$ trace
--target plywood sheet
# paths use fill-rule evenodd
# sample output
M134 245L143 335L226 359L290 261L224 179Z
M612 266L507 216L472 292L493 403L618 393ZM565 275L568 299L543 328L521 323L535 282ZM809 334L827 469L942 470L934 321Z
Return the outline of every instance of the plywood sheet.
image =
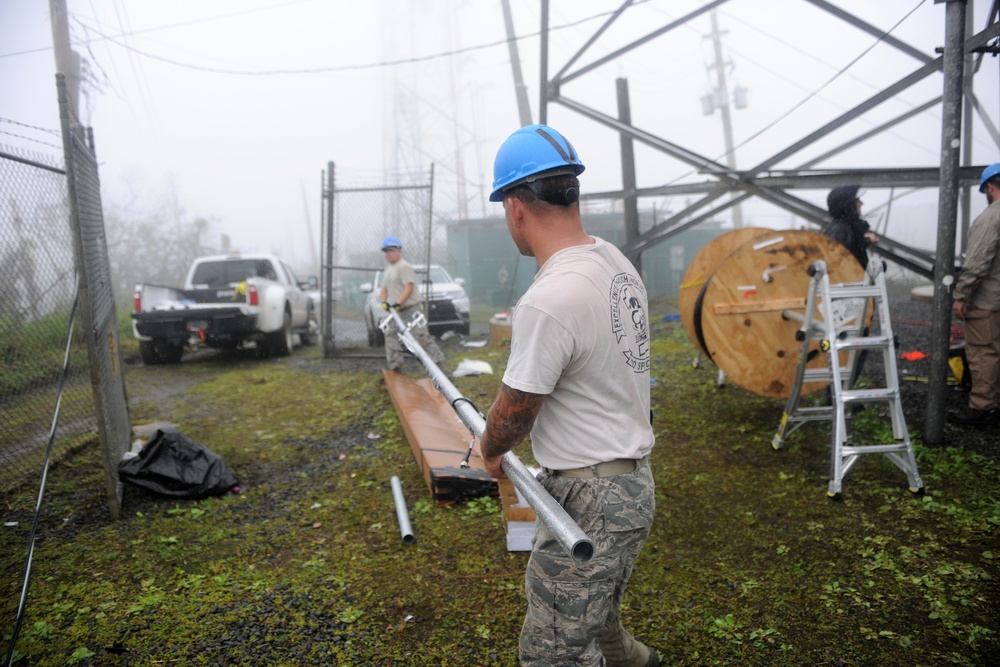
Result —
M466 427L444 397L434 386L430 378L416 379L384 369L385 383L419 468L437 505L447 504L466 499L488 495L498 496L498 484L486 473L477 445L470 456L468 468L461 468L460 464L467 451L472 437Z

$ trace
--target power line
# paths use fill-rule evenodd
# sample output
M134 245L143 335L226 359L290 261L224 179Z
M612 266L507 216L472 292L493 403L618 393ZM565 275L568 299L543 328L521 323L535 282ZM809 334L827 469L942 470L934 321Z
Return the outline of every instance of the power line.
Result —
M48 133L57 136L61 136L61 131L52 129L45 128L21 122L6 118L0 117L0 122L4 122L30 129L32 129Z
M240 76L271 76L325 74L352 71L369 70L430 61L498 47L506 47L508 42L506 38L492 42L420 56L388 61L350 65L309 68L292 68L272 70L240 70L211 67L183 62L144 51L118 40L142 33L200 23L233 16L249 12L238 12L233 14L225 15L142 30L125 32L112 36L93 28L89 29L96 37L83 43L101 40L106 41L141 56L178 67L210 73ZM609 15L614 12L603 12L562 25L550 27L550 32L568 29ZM35 49L0 55L3 58L49 50L51 47ZM542 32L536 31L515 37L517 41L538 37Z
M820 93L877 46L927 1L920 0L917 4L887 31L826 81L774 120L732 148L733 151L746 145L771 129ZM686 172L671 181L666 185L675 184L690 176L698 173L697 169ZM715 158L716 161L726 156L729 152L724 152L723 154Z

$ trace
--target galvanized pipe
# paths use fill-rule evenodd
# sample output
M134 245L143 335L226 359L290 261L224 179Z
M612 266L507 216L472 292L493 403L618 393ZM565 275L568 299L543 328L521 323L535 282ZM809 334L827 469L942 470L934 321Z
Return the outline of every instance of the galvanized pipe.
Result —
M415 539L411 526L400 481L397 476L392 476L390 481L393 495L396 513L400 529L402 540L404 545L409 545L413 543Z
M507 452L500 462L504 472L544 524L572 558L578 563L584 563L590 560L594 553L594 544L551 495L547 493L521 461L511 452ZM463 396L410 333L408 327L396 311L390 310L389 316L380 323L383 332L389 335L389 324L394 322L398 331L398 336L404 346L424 365L434 385L449 402L469 431L478 438L485 431L485 420L469 399ZM410 326L418 326L427 323L422 314L417 314Z

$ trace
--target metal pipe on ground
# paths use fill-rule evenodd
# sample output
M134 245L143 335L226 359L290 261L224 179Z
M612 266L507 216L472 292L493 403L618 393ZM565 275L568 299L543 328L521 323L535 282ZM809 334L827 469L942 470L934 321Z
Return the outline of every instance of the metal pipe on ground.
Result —
M578 563L585 563L594 556L594 544L566 512L540 484L513 452L507 452L501 461L503 471L535 512L537 518L541 520L568 554ZM405 348L423 364L435 386L449 402L469 431L477 438L485 431L485 420L475 408L472 402L463 396L409 332L409 326L419 326L427 322L422 313L418 314L408 326L396 311L390 310L388 315L379 325L386 335L390 335L390 324L395 323L398 336Z
M397 476L392 476L390 481L394 500L395 508L403 544L408 545L412 544L415 540L414 534L411 526L400 480Z

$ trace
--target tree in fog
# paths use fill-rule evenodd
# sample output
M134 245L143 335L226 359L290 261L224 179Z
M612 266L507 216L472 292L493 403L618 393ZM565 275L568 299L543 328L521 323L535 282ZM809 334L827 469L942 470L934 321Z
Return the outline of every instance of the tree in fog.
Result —
M40 244L26 227L20 206L15 198L8 201L11 212L11 235L0 254L0 275L6 276L5 284L0 290L0 317L16 322L34 321L40 318L40 303L45 296L36 279L36 263L35 256Z
M170 191L157 202L150 204L149 197L137 193L133 187L124 201L104 201L104 214L109 256L117 304L131 310L131 300L135 284L142 282L173 286L181 285L194 258L219 252L218 248L207 241L212 223L203 217L190 217L180 206L172 186Z

